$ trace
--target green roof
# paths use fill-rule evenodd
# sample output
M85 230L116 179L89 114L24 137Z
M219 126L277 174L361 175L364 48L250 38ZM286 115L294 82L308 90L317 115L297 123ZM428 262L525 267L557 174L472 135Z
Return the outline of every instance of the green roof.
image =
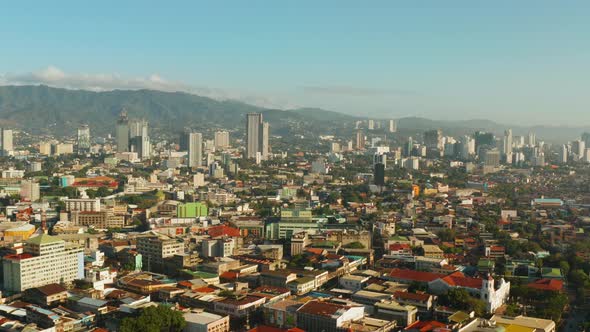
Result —
M63 240L59 238L45 234L41 234L41 235L31 238L26 241L27 244L37 245L48 244L52 243L63 242Z

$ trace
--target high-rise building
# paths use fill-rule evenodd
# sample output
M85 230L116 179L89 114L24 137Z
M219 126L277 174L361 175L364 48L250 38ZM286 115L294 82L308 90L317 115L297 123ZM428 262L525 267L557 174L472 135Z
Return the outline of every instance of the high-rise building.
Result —
M581 135L581 139L585 142L585 146L588 147L590 147L590 132L585 132Z
M365 137L362 131L358 129L355 135L355 146L357 150L364 150L365 146Z
M529 132L528 136L527 145L531 147L532 147L536 145L536 137L535 133L531 132Z
M127 114L125 110L122 110L116 125L116 136L117 152L129 152L129 138L130 134L129 127L129 122Z
M502 151L505 158L511 157L513 149L513 138L512 131L513 130L509 129L505 131L503 141L503 151Z
M500 152L496 149L492 149L485 152L485 166L494 167L499 167L500 163Z
M228 131L216 131L215 133L214 140L214 144L216 148L226 148L230 146L230 142L229 133Z
M425 132L424 135L424 143L427 149L435 150L442 150L443 148L442 132L439 128L438 130L430 130Z
M404 146L403 152L403 156L408 157L412 156L413 150L414 149L413 138L409 136L408 140Z
M190 133L186 133L187 136L186 140L188 143L188 166L192 168L202 166L202 161L203 157L202 146L203 145L202 138L202 133L196 133L192 132Z
M475 140L475 148L477 153L479 154L479 149L483 147L492 147L494 144L495 139L493 134L488 132L477 131L474 136Z
M380 186L386 185L385 184L385 165L382 163L376 163L374 166L374 181L375 185Z
M143 160L144 159L149 159L151 155L151 145L149 135L149 125L147 121L142 119L136 119L129 122L129 135L130 151L137 152L139 158Z
M390 133L394 133L397 132L397 121L392 119L390 120L389 121L389 131Z
M574 154L574 160L582 160L584 157L586 148L585 141L581 140L577 140L572 142L572 154Z
M374 120L370 119L368 121L368 129L370 130L374 130L375 128L375 124Z
M91 146L90 137L90 129L88 125L83 125L78 128L77 133L77 148L78 152L85 152L89 151Z
M24 253L20 254L12 254L3 257L3 281L4 289L13 292L22 292L30 288L39 287L54 283L68 283L78 279L84 279L84 261L83 250L78 247L66 246L64 241L58 238L44 234L26 240L24 247Z
M20 191L20 195L21 199L31 201L29 202L34 202L39 200L40 198L40 187L39 183L32 180L24 180L22 181L21 182Z
M568 160L569 151L568 150L568 146L564 144L564 145L561 146L560 153L560 162L563 164L567 164Z
M5 156L9 156L13 154L13 134L12 130L3 128L0 128L0 155Z
M387 155L384 153L375 153L373 157L373 166L374 166L379 163L383 164L385 168L386 166L387 168Z
M39 154L43 155L47 155L47 156L51 155L51 152L52 146L50 142L40 142L39 145Z
M265 161L268 157L269 151L269 124L263 121L263 117L261 113L247 113L246 140L246 158L258 158L257 157Z

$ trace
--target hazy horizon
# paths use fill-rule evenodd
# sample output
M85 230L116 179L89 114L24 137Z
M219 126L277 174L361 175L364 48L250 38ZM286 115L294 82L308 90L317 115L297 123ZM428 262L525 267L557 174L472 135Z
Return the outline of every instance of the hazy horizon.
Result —
M281 3L262 1L225 5L213 2L178 2L167 4L129 1L124 3L108 1L98 3L58 2L62 4L26 2L5 4L0 29L3 51L0 72L0 85L44 84L52 86L96 91L145 88L166 91L183 91L219 99L234 99L264 107L286 109L302 107L315 107L357 116L383 118L421 117L437 120L461 120L484 119L511 126L590 126L589 102L584 88L590 84L588 55L590 47L586 41L590 26L587 18L590 4L580 1L557 3L546 1L496 2L487 4L459 1L449 3L431 2L407 4L377 1L368 6L354 2L340 1Z

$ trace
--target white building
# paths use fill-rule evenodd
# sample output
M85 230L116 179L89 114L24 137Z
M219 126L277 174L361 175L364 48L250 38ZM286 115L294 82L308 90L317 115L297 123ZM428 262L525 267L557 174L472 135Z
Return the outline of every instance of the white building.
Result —
M494 279L490 276L487 278L470 278L465 276L460 272L455 272L447 276L434 280L428 283L429 290L435 294L443 294L452 288L458 288L465 289L472 296L480 298L486 305L487 312L491 313L504 304L508 300L510 288L510 282L506 282L503 278L501 279L497 288L496 289Z
M66 283L71 282L76 279L84 279L84 260L82 248L78 247L66 246L65 241L55 237L43 234L25 241L24 253L20 254L7 255L3 259L4 288L9 291L16 292L21 292L27 289L42 286L53 283Z
M206 312L190 312L183 315L186 321L186 325L183 332L230 332L229 316L225 315L225 316L218 315Z

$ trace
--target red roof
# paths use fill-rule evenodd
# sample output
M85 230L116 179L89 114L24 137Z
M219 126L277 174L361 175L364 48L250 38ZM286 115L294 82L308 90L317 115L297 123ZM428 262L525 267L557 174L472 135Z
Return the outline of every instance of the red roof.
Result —
M238 278L239 274L236 272L226 271L220 275L221 278L229 280L234 280Z
M421 332L427 332L439 328L447 326L443 323L436 321L417 321L412 324L406 327L405 330L417 330Z
M469 288L477 289L481 289L483 281L481 278L473 278L467 277L461 272L458 271L440 279L451 286Z
M417 301L426 301L430 298L430 294L423 294L407 292L397 291L394 294L394 295L396 299L401 299Z
M313 300L306 303L297 310L301 312L314 315L332 317L341 309L349 309L350 307L334 303L325 302Z
M527 284L527 287L539 290L548 291L559 291L563 290L563 285L564 287L563 281L554 279L541 279L534 282Z
M317 255L322 255L325 249L317 248L308 248L304 251Z
M389 276L394 278L411 281L424 282L428 282L445 277L446 275L442 274L412 270L400 269L394 269L390 272Z
M226 236L233 237L240 237L240 233L238 229L224 225L221 225L217 226L213 226L208 228L207 230L208 234L212 237Z
M390 245L389 249L393 251L405 250L409 250L411 249L409 244L405 243L404 244L400 243L395 243Z
M215 289L205 286L203 287L201 287L194 290L195 292L204 293L211 293L215 291Z

